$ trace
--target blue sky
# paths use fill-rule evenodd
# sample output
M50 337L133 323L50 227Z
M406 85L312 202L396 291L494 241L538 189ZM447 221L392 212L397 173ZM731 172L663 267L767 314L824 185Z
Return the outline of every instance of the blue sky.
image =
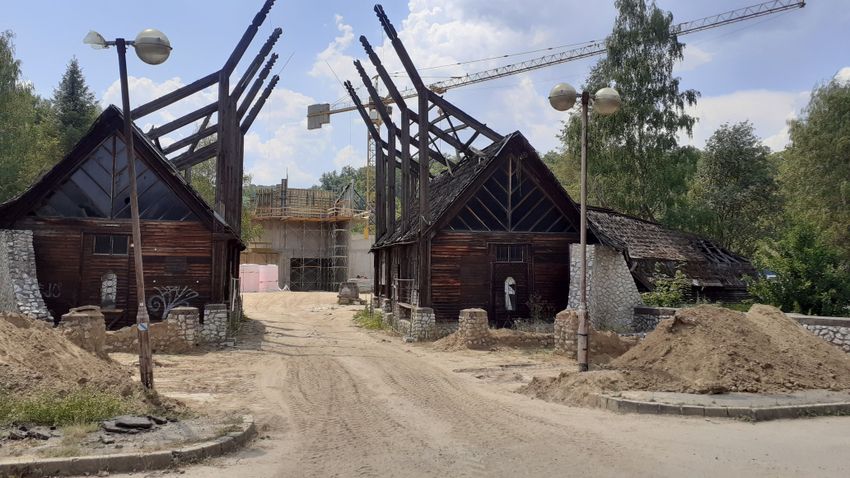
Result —
M22 60L24 74L40 94L50 96L72 55L78 58L91 88L102 103L121 103L117 80L117 59L113 50L96 51L82 44L81 38L92 28L110 39L122 35L131 39L144 28L153 27L166 32L175 48L170 59L160 66L149 66L132 57L129 62L132 105L141 104L220 68L263 1L259 0L222 1L152 0L129 2L33 0L4 2L0 28L16 32L17 57ZM369 2L360 0L278 0L240 67L245 65L277 25L285 32L274 49L281 56L275 71L292 55L273 94L246 138L246 168L258 183L271 184L288 175L293 186L310 186L322 172L346 165L365 165L366 132L356 112L333 115L331 124L313 132L306 129L306 106L311 103L334 102L346 96L337 78L356 80L351 59L364 57L357 37L366 34L392 72L401 68L391 48L384 46L382 31ZM850 59L845 52L850 40L850 0L811 0L805 8L681 37L687 45L684 62L676 68L684 87L701 91L700 103L690 112L700 118L692 137L681 140L699 146L724 122L750 120L765 143L776 150L787 142L786 121L801 111L813 86L838 74L850 80ZM609 33L615 16L613 1L543 0L411 0L385 1L383 5L418 67L423 68L598 39ZM587 59L449 91L445 97L503 134L520 129L541 152L557 147L556 135L564 115L549 108L546 98L550 87L561 80L579 86L596 59ZM659 7L672 12L677 23L757 3L753 0L716 0L709 2L657 0ZM538 53L425 71L426 81L477 71L542 54ZM162 123L209 102L215 95L209 90L139 122L143 128ZM172 141L192 132L191 126L163 140Z

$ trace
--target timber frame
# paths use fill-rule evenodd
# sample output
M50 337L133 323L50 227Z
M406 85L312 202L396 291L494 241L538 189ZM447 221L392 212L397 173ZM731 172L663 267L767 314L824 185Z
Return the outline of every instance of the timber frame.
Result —
M131 111L132 120L137 120L212 86L218 86L218 97L216 101L148 131L147 135L179 170L184 171L185 178L191 183L191 167L216 157L216 186L215 209L238 234L241 230L242 190L244 142L244 134L248 131L279 80L279 76L274 74L263 90L264 84L278 58L277 53L270 53L283 32L281 28L275 28L237 82L231 87L230 78L272 8L276 0L266 0L221 68L187 85L136 108ZM194 133L163 148L159 144L160 137L175 131L202 120L200 128Z
M345 85L376 146L376 202L375 221L378 242L392 234L399 224L406 224L413 220L419 223L419 234L414 248L406 248L397 256L375 249L374 280L376 294L389 299L393 297L392 279L394 275L412 279L416 296L415 305L426 307L431 303L430 282L430 243L426 231L435 219L429 216L429 204L432 160L442 165L450 176L461 161L482 157L482 151L475 146L476 140L501 141L503 136L463 111L426 86L381 5L375 5L374 10L397 55L416 90L418 98L416 111L409 105L365 36L360 37L361 43L380 79L389 92L388 98L381 98L360 61L353 62L368 93L369 101L364 105L351 82L346 80ZM376 110L387 130L386 139L382 137L380 129L370 120L369 110ZM390 100L398 106L400 120L397 125L386 105ZM396 170L400 171L400 185L396 184ZM396 211L397 201L401 208L400 215ZM442 149L455 153L451 156ZM415 270L410 269L415 260ZM394 260L399 262L394 268Z

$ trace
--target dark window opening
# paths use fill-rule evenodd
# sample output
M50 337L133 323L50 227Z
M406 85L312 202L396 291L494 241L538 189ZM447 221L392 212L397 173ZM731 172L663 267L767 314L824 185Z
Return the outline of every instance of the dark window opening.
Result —
M496 245L496 262L509 262L520 263L525 262L525 247L522 245Z
M128 255L128 250L129 236L123 235L96 235L94 242L94 254L105 255Z

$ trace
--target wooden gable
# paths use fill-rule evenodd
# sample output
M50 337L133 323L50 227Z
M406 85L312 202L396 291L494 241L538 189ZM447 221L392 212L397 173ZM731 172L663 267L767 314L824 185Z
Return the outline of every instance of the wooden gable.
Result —
M111 134L102 141L56 186L51 190L33 210L31 214L37 217L130 219L130 194L126 147L123 138L117 134ZM198 221L197 216L147 163L141 155L137 155L136 170L140 218L146 220Z
M555 182L553 177L542 172L540 168L546 168L534 154L502 154L479 179L479 185L471 191L464 203L458 208L447 224L447 229L454 231L506 232L571 233L578 231L575 221L575 207L566 195L560 185Z

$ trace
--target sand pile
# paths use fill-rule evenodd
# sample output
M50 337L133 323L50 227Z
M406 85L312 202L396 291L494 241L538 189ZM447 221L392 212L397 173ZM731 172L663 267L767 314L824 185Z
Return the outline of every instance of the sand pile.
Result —
M610 369L581 374L565 373L554 379L532 381L523 391L540 398L581 404L590 402L592 394L604 391L640 390L697 393L754 392L779 392L802 389L850 389L850 355L816 337L776 308L756 304L746 314L712 306L702 306L679 310L672 319L665 320L639 344L609 364Z
M486 338L481 340L476 346L470 347L467 338L455 332L435 341L433 345L436 350L447 351L453 351L469 349L490 350L498 350L502 348L541 348L552 347L554 343L553 334L549 333L520 331L511 329L500 328L488 330Z
M25 395L36 392L47 391L65 392L82 387L128 394L132 391L132 383L129 370L110 360L99 358L75 345L46 323L15 314L0 314L0 391Z

